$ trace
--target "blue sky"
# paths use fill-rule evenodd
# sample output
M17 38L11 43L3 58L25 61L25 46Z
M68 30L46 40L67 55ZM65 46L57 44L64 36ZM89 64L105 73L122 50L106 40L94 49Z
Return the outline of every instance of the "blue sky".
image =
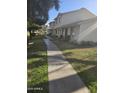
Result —
M59 11L56 11L54 8L49 11L49 18L48 22L53 21L53 20L57 15L59 12L66 12L78 9L82 8L86 8L90 11L96 15L97 15L97 0L60 0L60 7Z

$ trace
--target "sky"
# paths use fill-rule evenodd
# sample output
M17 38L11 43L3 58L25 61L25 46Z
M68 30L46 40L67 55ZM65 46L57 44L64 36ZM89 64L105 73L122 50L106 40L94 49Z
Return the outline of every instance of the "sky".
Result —
M49 12L49 18L48 23L54 20L54 19L58 14L59 13L67 12L70 11L82 8L86 8L94 14L97 15L97 0L60 0L60 6L59 11L56 11L53 7Z

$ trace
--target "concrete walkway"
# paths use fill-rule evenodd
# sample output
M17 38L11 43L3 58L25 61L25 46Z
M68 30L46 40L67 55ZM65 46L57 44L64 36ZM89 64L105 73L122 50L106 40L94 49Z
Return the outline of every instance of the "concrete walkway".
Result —
M81 80L79 76L78 76L76 72L69 63L69 62L65 60L64 56L63 56L61 51L59 51L59 50L56 46L56 45L52 43L49 39L44 39L45 42L47 46L48 58L48 69L49 85L49 93L89 93L89 91L82 81Z

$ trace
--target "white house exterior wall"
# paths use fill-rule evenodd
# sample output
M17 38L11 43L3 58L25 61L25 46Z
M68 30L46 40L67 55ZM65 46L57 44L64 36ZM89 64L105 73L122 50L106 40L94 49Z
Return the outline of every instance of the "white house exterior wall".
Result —
M88 34L85 38L84 36L83 41L91 41L96 43L97 41L97 29L93 29L95 30L91 30L93 31L89 33L91 34Z
M79 43L81 43L83 41L88 41L97 42L97 20L95 17L94 19L87 21L83 23L82 21L82 24L80 26L80 30L79 35L77 41Z
M69 37L71 34L71 28L69 26L68 31L67 35L68 34Z
M53 23L51 27L54 28L53 31L54 29L53 34L56 36L61 37L61 34L65 40L66 36L68 39L68 36L70 36L70 40L68 41L74 42L79 44L83 41L88 41L97 42L97 19L96 15L93 14L86 9L84 8L80 9L75 11L73 11L66 13L62 13L62 14L60 13L57 17ZM65 32L66 30L67 32L67 33Z
M71 40L69 41L74 42L76 42L78 38L80 29L80 26L75 26L74 28L73 26L71 30L72 32Z
M91 14L88 10L84 9L80 9L80 10L74 12L66 13L65 12L64 17L62 14L60 21L61 19L61 22L55 25L60 26L67 24L73 23L79 21L88 19L96 17L95 15Z

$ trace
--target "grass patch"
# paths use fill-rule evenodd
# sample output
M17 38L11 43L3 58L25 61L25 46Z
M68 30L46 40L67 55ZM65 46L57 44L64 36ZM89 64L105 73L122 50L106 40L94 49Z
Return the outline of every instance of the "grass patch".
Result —
M86 46L73 44L65 41L59 40L54 38L53 42L59 47L57 48L60 48L65 56L65 57L70 63L77 72L78 74L84 82L89 89L90 89L91 93L96 93L97 91L97 52L96 47Z
M48 70L47 55L46 47L44 42L43 41L43 37L41 36L37 36L33 38L30 42L28 46L27 53L28 54L27 59L27 70L28 68L27 73L28 76L27 81L27 86L28 88L27 93L48 93Z

